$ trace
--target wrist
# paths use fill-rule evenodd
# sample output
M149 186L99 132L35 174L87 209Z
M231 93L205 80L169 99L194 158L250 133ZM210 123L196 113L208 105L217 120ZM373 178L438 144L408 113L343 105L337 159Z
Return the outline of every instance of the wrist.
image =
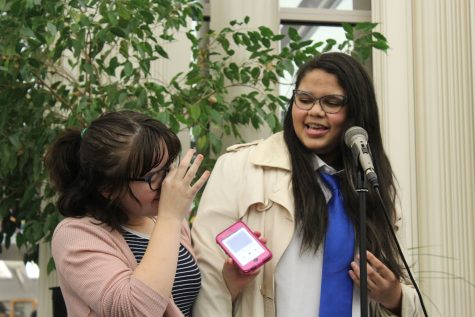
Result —
M396 296L389 301L385 303L381 303L381 305L391 312L399 316L401 315L402 305L402 288L399 284L399 289L398 296Z
M234 287L233 288L233 284L229 282L225 277L224 280L224 282L229 293L230 295L233 303L237 297L238 297L240 292L238 288ZM222 276L224 277L224 275Z
M157 220L156 224L162 226L168 226L172 227L181 226L182 222L183 222L183 218L180 218L175 215L160 215L160 213L157 217Z

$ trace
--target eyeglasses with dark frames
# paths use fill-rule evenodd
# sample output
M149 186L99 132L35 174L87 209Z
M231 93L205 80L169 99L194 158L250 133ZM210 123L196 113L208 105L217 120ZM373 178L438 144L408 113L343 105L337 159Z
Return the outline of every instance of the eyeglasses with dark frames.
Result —
M346 105L347 97L343 95L327 95L317 98L308 92L296 89L297 90L293 90L294 102L297 107L303 110L310 110L318 101L324 113L333 114L337 113Z
M170 170L170 167L168 167L151 173L143 177L134 178L128 179L131 181L138 181L147 182L149 186L152 191L156 191L160 190L163 181Z

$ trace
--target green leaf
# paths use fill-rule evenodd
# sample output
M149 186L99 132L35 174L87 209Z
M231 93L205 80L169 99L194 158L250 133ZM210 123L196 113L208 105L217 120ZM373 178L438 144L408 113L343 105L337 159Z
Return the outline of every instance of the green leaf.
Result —
M90 75L94 75L93 74L94 71L92 65L88 63L86 63L82 65L83 68L86 73Z
M201 127L197 125L198 126L194 126L190 129L192 130L192 135L197 136L201 135L202 131L202 128Z
M212 108L208 108L207 110L209 114L212 121L213 122L217 123L221 123L222 121L222 117L220 113L216 110Z
M132 17L131 14L130 10L124 5L123 5L119 2L117 2L117 11L120 17L126 20L128 20Z
M295 42L302 40L296 29L292 27L289 27L288 31L288 35L291 40Z
M214 134L210 134L209 137L209 142L211 143L212 151L215 153L219 153L221 152L222 144L221 139L219 138Z
M274 34L273 33L271 29L267 27L263 26L260 26L259 29L262 35L266 37L272 38Z
M57 32L57 29L55 25L49 22L47 24L47 28L49 32L52 36L56 36Z
M119 51L121 55L127 58L128 56L129 58L129 51L128 53L129 47L127 41L123 40L120 43L120 47Z
M267 48L270 48L271 47L271 43L268 39L264 38L262 38L261 41L263 45Z
M53 258L51 257L48 262L47 267L47 274L49 274L55 270L56 269L55 267L55 263Z
M241 35L242 37L241 33L237 32L232 35L232 36L234 43L238 45L242 43L243 43L241 39Z
M221 45L226 52L229 48L229 41L224 37L220 37L217 39L218 41Z
M374 43L374 47L381 50L386 51L389 47L387 43L388 42L382 41L378 41Z
M245 69L242 69L239 74L240 76L241 81L245 83L248 83L249 82L251 78L249 74L249 71Z
M283 67L288 73L290 76L294 75L294 65L292 61L290 60L284 60L283 62L282 60Z
M358 22L360 23L356 23L355 28L357 30L370 31L376 27L377 25L377 23L365 22Z
M133 66L131 62L127 61L124 66L124 67L123 71L125 76L127 76L127 77L132 75L133 73Z
M121 27L115 26L110 28L110 32L119 37L126 38L127 36L127 32L123 29Z
M118 19L117 15L115 11L109 11L105 13L105 15L112 26L117 26L118 24Z
M198 120L201 114L201 110L199 106L197 105L191 105L189 109L190 111L190 115L193 120Z
M198 152L199 152L203 153L204 151L203 150L207 148L208 144L208 138L204 135L200 135L197 141L197 146Z
M348 23L343 23L342 26L346 34L346 38L350 40L354 39L353 38L353 27Z
M258 67L254 67L251 71L251 74L254 80L258 80L258 79L260 75L260 69Z
M378 32L373 32L372 34L377 40L386 41L387 41L386 37L380 33Z
M255 129L258 129L260 127L261 123L262 122L260 117L255 114L251 117L251 121L252 125Z
M155 44L155 51L161 56L168 59L169 57L167 53L163 48L163 47L157 44L156 46Z
M169 112L165 111L161 111L156 114L157 121L158 120L166 125L168 125L170 121L170 117Z

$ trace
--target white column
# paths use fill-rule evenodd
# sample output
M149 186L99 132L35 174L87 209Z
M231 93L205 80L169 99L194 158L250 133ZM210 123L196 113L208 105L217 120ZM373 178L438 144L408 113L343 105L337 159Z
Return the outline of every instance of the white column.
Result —
M379 0L372 3L372 20L379 23L378 28L380 32L386 36L389 42L390 48L386 54L378 50L373 50L373 77L379 106L383 140L397 180L399 200L399 209L403 219L403 224L398 233L401 243L407 248L417 245L417 214L415 173L414 116L412 36L412 12L410 0L390 1L383 1ZM409 263L416 263L410 252L406 252Z
M168 54L169 59L161 58L153 63L151 66L151 78L157 81L161 84L169 83L174 76L180 72L186 73L189 69L188 66L192 58L191 53L191 44L186 35L188 29L182 28L174 34L175 41L171 42L162 42L160 43ZM183 154L190 147L190 134L188 128L183 127L178 136L181 142L183 150ZM156 30L157 40L161 30ZM191 25L191 18L187 23Z
M250 16L250 21L246 29L256 28L261 25L269 27L274 33L278 33L280 24L279 15L279 5L278 0L261 0L257 1L253 0L210 0L210 28L214 30L219 30L225 27L229 27L229 22L233 20L243 21L246 16ZM271 134L270 129L265 126L258 131L250 127L242 127L240 130L242 136L246 141L250 141L261 138L265 138ZM248 58L248 54L244 49L236 50L235 58L238 60L244 60ZM248 88L241 87L237 87L230 92L230 96L234 96L241 93L248 91ZM223 141L223 148L237 142L232 138L225 138ZM279 92L276 88L276 94Z
M39 246L39 252L38 265L40 270L40 274L38 282L38 304L37 313L38 317L53 316L52 303L52 293L49 287L54 287L59 285L57 279L56 270L47 275L47 265L51 257L51 250L50 243L41 242Z

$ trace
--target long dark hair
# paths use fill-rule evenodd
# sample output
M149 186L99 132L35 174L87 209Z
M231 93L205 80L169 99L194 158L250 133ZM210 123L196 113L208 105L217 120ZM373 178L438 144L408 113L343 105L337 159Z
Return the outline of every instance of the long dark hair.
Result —
M367 131L376 172L378 176L380 193L394 223L396 219L395 205L396 193L392 168L383 148L377 104L372 81L363 66L351 56L341 53L326 53L311 59L299 68L296 79L295 87L298 88L303 78L311 71L319 69L336 76L339 84L345 92L347 97L347 117L344 130L352 126L360 126ZM295 132L292 120L292 109L294 101L292 96L284 121L284 138L290 154L292 167L292 182L295 208L296 228L302 233L303 239L302 249L316 251L323 241L328 223L325 200L313 169L313 153L301 143ZM390 237L381 206L374 190L370 187L367 199L367 249L372 252L381 260L399 277L404 277L398 258L397 247ZM359 241L359 231L360 223L358 215L358 198L355 189L357 170L351 153L341 137L340 144L341 162L344 172L341 180L343 197L351 219L355 226L357 244Z
M120 111L107 113L94 120L87 129L82 131L74 128L65 130L56 140L48 150L45 159L45 165L55 188L59 193L57 204L59 212L66 217L79 217L90 216L118 230L128 221L127 215L119 203L122 196L129 193L137 200L131 191L129 185L129 179L142 176L161 163L168 153L167 164L171 164L179 154L181 147L178 137L162 123L146 115L131 111Z

